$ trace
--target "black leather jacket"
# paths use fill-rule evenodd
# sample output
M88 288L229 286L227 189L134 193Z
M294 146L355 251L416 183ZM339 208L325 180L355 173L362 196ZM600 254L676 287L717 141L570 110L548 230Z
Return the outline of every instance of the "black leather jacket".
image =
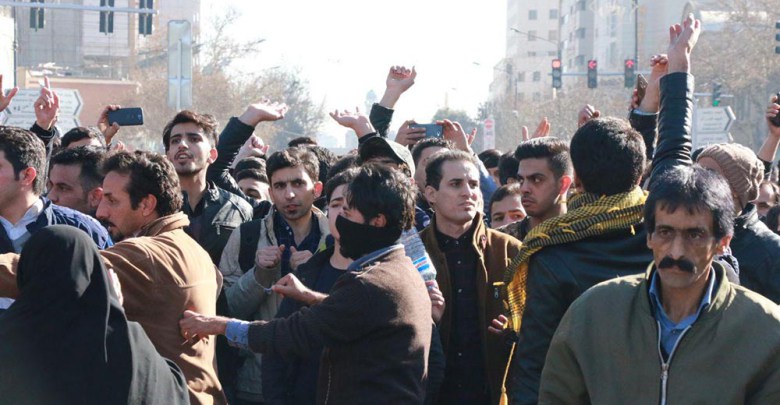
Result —
M735 222L734 236L730 245L734 256L738 259L740 270L740 284L768 298L774 302L780 305L780 237L770 230L764 223L759 220L756 208L753 204L748 204Z
M186 230L209 254L214 264L219 265L223 250L233 230L242 224L252 219L252 207L244 200L238 196L216 186L213 182L208 182L208 188L194 211L190 207L186 191L184 195L184 202L182 210L190 220L190 224Z
M646 230L640 226L633 229L628 229L567 244L547 247L535 254L530 260L526 290L526 306L509 376L508 388L511 404L536 404L540 377L551 339L562 317L573 301L589 288L598 283L620 276L644 272L653 259L652 253L646 246ZM693 77L684 73L673 73L664 77L661 82L661 111L659 115L659 141L653 157L652 176L679 164L691 164L691 130L693 99ZM654 118L642 118L645 128L641 131L645 135L655 131L651 126ZM652 136L645 136L645 140L651 140Z

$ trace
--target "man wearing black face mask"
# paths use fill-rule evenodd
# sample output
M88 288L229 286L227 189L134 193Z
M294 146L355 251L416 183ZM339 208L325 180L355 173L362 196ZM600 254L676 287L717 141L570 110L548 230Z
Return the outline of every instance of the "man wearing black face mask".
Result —
M208 317L187 310L179 324L185 339L198 339L207 335L224 334L232 345L262 353L273 351L283 356L305 355L314 347L324 346L317 391L318 404L327 400L335 403L422 404L425 397L425 382L431 338L431 302L422 279L398 240L403 231L411 228L414 215L415 192L408 178L395 171L369 164L362 168L345 193L347 203L336 223L343 255L355 260L336 282L328 296L308 290L291 274L282 278L272 289L277 293L304 302L309 305L287 318L268 321L245 322L221 317Z

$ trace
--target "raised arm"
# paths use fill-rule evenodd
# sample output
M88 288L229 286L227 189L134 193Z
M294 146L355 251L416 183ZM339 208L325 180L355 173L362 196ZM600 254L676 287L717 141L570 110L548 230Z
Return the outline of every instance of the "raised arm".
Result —
M780 100L778 100L777 96L772 96L769 106L767 107L766 116L768 128L768 135L761 147L757 155L761 159L765 166L765 178L769 178L771 170L772 163L777 152L778 146L780 143L780 126L776 126L772 121L780 112Z
M393 66L389 70L386 80L386 88L381 100L373 105L369 116L371 124L375 127L378 134L383 137L387 137L387 133L393 114L395 105L403 93L407 91L414 83L417 74L414 66L410 69L403 66Z

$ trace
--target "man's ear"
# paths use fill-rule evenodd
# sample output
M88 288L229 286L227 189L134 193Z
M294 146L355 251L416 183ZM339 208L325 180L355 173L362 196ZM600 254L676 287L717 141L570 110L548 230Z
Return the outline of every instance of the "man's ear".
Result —
M436 201L436 194L437 190L433 187L429 185L425 185L424 193L425 197L429 204L433 205Z
M151 194L149 194L141 200L139 204L139 208L143 216L149 216L155 213L156 211L157 200L155 196Z
M565 197L568 193L569 188L570 188L573 183L573 177L570 175L566 174L562 176L561 177L559 181L559 192L558 194Z
M314 183L314 189L313 187L315 199L320 197L323 190L323 183L318 181Z
M38 174L36 169L32 167L27 167L19 172L19 178L23 185L28 186L32 188L32 186Z
M218 156L218 152L216 148L214 147L212 147L209 152L208 160L207 160L209 164L215 162Z
M369 221L369 225L376 227L380 227L379 228L387 226L387 220L383 213L382 215L381 213L374 218Z
M717 243L716 253L720 255L724 254L730 245L730 241L731 241L733 236L729 235L727 235L720 239Z
M100 203L102 199L103 193L103 187L98 186L88 192L87 196L88 204L92 209L96 209Z

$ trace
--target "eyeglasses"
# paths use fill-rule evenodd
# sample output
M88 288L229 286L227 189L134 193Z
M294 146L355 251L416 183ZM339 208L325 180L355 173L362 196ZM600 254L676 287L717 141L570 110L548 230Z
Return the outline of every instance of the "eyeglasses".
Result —
M682 238L684 244L688 246L703 246L709 244L714 237L705 230L699 229L693 229L679 230L668 227L658 227L653 231L652 236L656 238L661 242L665 244L672 243L678 236Z

